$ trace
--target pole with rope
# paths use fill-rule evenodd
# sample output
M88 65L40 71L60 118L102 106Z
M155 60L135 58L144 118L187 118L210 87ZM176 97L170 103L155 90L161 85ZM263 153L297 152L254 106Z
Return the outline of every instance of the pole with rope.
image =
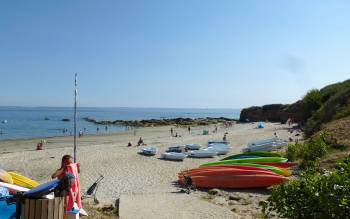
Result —
M75 164L77 160L76 155L77 150L76 145L77 147L76 143L77 121L76 122L77 118L76 119L77 115L77 73L75 73L75 87L74 104L74 162Z

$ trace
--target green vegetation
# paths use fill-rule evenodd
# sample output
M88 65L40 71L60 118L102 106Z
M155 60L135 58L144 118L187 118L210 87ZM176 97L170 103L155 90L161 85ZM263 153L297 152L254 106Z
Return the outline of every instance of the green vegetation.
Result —
M273 188L270 196L267 202L263 204L263 212L267 214L272 211L276 212L279 216L289 218L321 218L337 218L341 219L350 218L350 160L348 159L341 164L339 166L337 170L333 172L324 172L321 174L312 174L304 173L299 179L290 181L290 182Z
M304 143L297 143L294 145L289 145L287 149L286 156L287 157L289 161L293 161L300 160L300 166L298 166L302 169L314 169L318 167L320 159L326 155L330 148L330 144L327 139L328 139L326 134L324 133L320 133L319 135L315 136L306 142Z
M300 107L302 123L305 124L305 135L308 137L321 129L321 125L327 122L337 119L345 117L350 115L350 80L348 80L343 82L334 84L327 86L320 90L314 89L308 92L305 96L301 101Z

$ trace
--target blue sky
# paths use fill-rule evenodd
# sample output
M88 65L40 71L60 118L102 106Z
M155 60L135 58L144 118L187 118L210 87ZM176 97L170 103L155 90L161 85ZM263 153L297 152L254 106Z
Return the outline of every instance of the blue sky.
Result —
M176 107L235 108L272 103L290 103L300 98L311 88L320 88L327 84L348 79L350 75L349 53L350 49L350 1L326 1L298 0L292 1L270 0L242 1L222 0L178 0L174 1L162 0L127 1L115 0L94 1L90 0L30 1L0 1L0 105L35 106L72 106L74 73L78 71L79 95L79 106Z

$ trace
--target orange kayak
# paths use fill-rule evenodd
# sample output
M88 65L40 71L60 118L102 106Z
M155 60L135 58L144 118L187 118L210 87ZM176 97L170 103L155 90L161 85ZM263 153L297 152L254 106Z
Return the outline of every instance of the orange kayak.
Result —
M214 169L208 168L209 169L203 168L199 168L186 173L182 174L179 175L179 182L184 185L184 180L185 176L193 177L196 176L202 176L211 177L215 178L219 176L226 176L247 175L255 175L259 174L268 175L272 175L279 176L271 171L261 169L257 170L247 170L243 169L227 168L212 168Z
M180 172L178 175L186 175L191 174L197 172L205 171L209 170L213 170L230 169L239 169L243 170L260 171L266 171L267 174L277 174L272 171L271 170L254 167L248 166L240 166L232 165L228 165L226 166L214 166L202 167L188 170Z
M268 187L273 185L277 185L287 181L287 178L281 176L269 174L255 174L251 175L240 175L218 176L214 177L210 176L195 176L191 177L193 185L198 188L224 188L230 189L253 188L263 188Z
M293 162L279 163L270 162L272 163L264 163L258 162L255 164L260 164L270 166L281 168L289 168L293 167L297 165L297 163Z

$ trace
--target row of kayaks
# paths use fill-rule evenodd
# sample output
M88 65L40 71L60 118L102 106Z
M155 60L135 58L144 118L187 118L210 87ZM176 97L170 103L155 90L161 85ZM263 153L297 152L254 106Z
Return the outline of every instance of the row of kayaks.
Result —
M224 155L228 153L231 149L231 148L228 144L228 142L214 141L210 141L209 143L208 141L208 147L204 148L201 145L197 144L191 144L169 147L166 152L161 154L161 158L168 160L181 161L185 159L186 157L201 158L212 158L218 155ZM140 153L147 156L153 156L157 154L158 150L156 147L147 147L141 149Z
M218 161L204 163L200 167L180 172L178 176L180 184L188 186L189 183L198 188L229 188L233 189L246 188L262 188L283 183L288 180L288 178L292 173L290 169L294 167L296 163L287 162L288 160L276 153L266 152L256 152L254 153L243 153L230 156Z

